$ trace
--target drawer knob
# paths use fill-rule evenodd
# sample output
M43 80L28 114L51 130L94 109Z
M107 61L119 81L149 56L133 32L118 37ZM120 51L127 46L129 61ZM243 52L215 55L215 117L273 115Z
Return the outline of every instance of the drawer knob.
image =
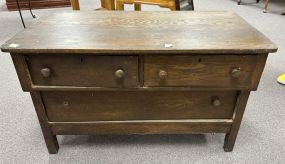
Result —
M168 74L167 73L165 70L160 70L158 74L159 78L163 80L167 77Z
M219 98L217 97L213 97L212 101L212 105L215 106L220 106L221 104L221 102Z
M115 77L119 79L123 78L125 75L125 74L124 70L120 69L119 69L115 71Z
M236 68L234 69L233 69L231 73L232 77L237 78L239 78L242 72L241 73L241 68Z
M41 73L43 77L48 78L46 77L50 77L51 73L51 69L49 68L43 68L42 70L41 68Z
M64 101L63 104L63 106L68 107L69 106L69 102L68 101Z

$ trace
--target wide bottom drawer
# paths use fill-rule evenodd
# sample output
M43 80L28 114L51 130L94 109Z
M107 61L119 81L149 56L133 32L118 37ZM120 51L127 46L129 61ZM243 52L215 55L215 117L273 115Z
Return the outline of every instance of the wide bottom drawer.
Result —
M139 120L161 120L184 119L223 119L232 118L237 96L237 92L233 91L144 91L124 91L120 92L106 91L92 92L80 91L76 92L68 91L65 92L61 91L48 91L46 92L41 92L44 104L45 105L49 121L55 122L94 121Z

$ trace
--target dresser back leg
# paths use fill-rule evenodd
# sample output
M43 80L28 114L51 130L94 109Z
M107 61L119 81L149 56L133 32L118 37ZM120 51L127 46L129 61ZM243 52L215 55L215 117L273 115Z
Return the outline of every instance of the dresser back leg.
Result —
M245 109L250 92L251 91L240 91L238 97L237 101L233 118L233 123L230 132L226 134L224 144L224 151L229 152L231 152L233 149L236 139L239 129L242 119Z
M53 134L48 124L48 120L47 117L40 93L41 92L37 92L34 91L30 92L35 108L42 131L46 144L48 151L51 154L56 154L58 151L59 147L56 135Z

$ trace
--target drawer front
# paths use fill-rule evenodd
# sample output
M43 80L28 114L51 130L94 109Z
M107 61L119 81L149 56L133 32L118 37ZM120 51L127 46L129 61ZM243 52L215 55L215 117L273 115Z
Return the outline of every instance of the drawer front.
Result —
M27 57L28 65L31 77L34 85L51 86L67 86L90 87L137 87L139 83L138 80L138 56L102 56L80 55L31 55Z
M237 55L208 55L210 56L202 55L195 55L191 56L145 56L144 73L144 86L175 86L214 87L227 88L225 87L236 88L234 87L242 88L246 88L251 87L252 79L254 71L257 61L257 55L249 55L245 56Z
M237 96L237 92L233 91L221 91L217 92L199 91L190 92L186 91L148 91L144 92L136 91L112 92L102 91L98 92L80 91L76 92L70 91L64 92L56 91L50 92L41 92L46 109L49 121L59 122L64 121L109 121L132 120L160 120L183 119L225 119L232 118Z

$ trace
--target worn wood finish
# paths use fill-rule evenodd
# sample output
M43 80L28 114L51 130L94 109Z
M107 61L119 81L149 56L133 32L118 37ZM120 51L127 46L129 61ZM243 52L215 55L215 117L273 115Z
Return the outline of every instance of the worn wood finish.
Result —
M50 121L57 122L63 121L67 122L80 121L109 121L118 120L116 121L125 120L162 120L193 119L214 119L225 118L229 119L232 118L234 108L236 100L236 92L231 91L223 92L224 91L216 92L199 91L187 92L158 91L150 92L105 92L42 92L43 99L47 112L48 117ZM212 103L215 97L222 103L216 106Z
M189 86L196 87L201 86L210 88L211 87L220 87L225 88L229 87L246 88L250 88L252 85L252 78L257 61L257 55L227 55L229 56L221 55L211 56L203 55L195 55L190 57L188 56L173 56L169 57L165 56L149 56L145 57L144 68L144 76L145 86ZM238 77L233 77L233 70L239 68L241 72ZM167 73L165 78L159 76L160 71Z
M87 122L80 123L80 122L76 123L62 122L63 123L55 122L50 122L49 124L54 134L65 135L74 134L74 133L83 135L90 134L151 134L178 134L201 133L225 133L229 132L232 123L231 120L207 120L202 122L201 120L180 120L182 121L164 120L160 121L154 120L149 121L119 121L115 122L109 121Z
M113 56L111 57L107 56L65 55L56 56L46 55L27 55L26 57L32 80L34 85L55 86L63 86L102 87L139 87L138 76L138 57L134 56ZM115 76L116 71L121 69L125 72L122 78L119 78ZM42 74L41 70L46 68L50 69L50 74L47 78Z
M11 54L12 60L16 70L21 86L24 92L25 91L29 91L29 89L31 86L32 85L29 71L28 70L27 64L23 55L15 54Z
M257 90L258 85L261 78L261 76L265 66L268 54L264 54L262 55L258 55L257 58L257 62L255 67L254 72L252 79L252 90Z
M236 140L239 129L242 119L245 109L250 92L246 91L241 91L239 95L238 100L236 106L235 113L233 117L233 119L234 121L232 126L230 132L226 134L224 145L224 149L227 153L228 152L232 151Z
M30 92L35 108L39 121L42 131L45 141L47 148L50 154L56 154L58 151L59 147L58 142L56 136L52 131L49 126L48 121L47 114L46 114L44 105L43 105L41 96L39 92Z
M217 88L213 87L209 88L201 86L199 87L190 87L186 86L180 87L173 87L169 86L165 87L146 87L144 86L136 88L118 88L94 87L83 87L63 86L44 86L32 85L31 90L38 91L75 91L73 90L80 91L118 91L122 92L127 91L148 91L146 92L153 91L219 91L240 90L238 89L246 90L250 91L252 89L246 88L237 88L233 87L227 88Z
M101 0L101 7L108 10L115 10L115 0Z
M136 54L146 53L151 54L176 54L180 53L189 54L193 53L206 54L230 54L234 53L236 54L245 53L250 54L276 52L277 48L274 44L263 35L234 13L230 12L193 12L189 11L165 12L121 12L95 11L93 12L76 12L53 14L47 17L42 18L35 23L32 28L28 28L8 41L2 47L2 51L8 52L35 53L53 53L57 55L60 53L88 53L92 54L97 53L123 55L127 53ZM11 44L17 44L18 46L11 46ZM29 43L25 40L29 37Z
M58 150L56 135L123 134L168 134L201 133L225 133L224 151L232 151L235 143L250 91L257 89L266 61L269 52L274 52L278 49L272 42L249 25L242 19L233 13L229 12L101 12L97 11L86 13L61 13L43 18L8 41L1 47L2 51L10 52L23 90L30 91L49 152L55 154Z
M140 55L139 58L139 76L140 88L137 89L139 89L144 87L144 55Z
M73 10L80 10L80 5L78 0L71 0L71 5Z
M52 8L65 7L69 7L70 5L70 1L68 0L31 0L31 8L34 9ZM6 0L6 3L8 10L14 11L12 10L18 10L16 0ZM29 9L29 0L19 0L19 4L21 9Z

